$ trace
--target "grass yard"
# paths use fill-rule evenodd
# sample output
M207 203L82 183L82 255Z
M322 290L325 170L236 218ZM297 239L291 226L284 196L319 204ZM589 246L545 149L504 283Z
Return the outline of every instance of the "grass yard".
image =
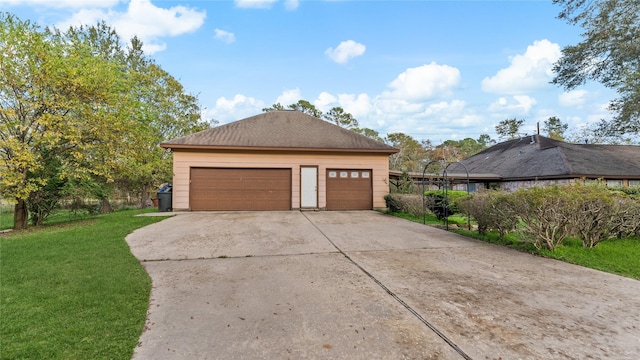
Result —
M568 262L603 271L613 273L640 280L640 238L631 238L627 239L615 239L607 240L602 242L592 249L583 249L579 239L574 239L567 241L553 252L549 251L545 251L543 255Z
M484 236L473 230L459 228L450 230L462 235L524 251L546 257L552 258L579 265L640 280L640 238L612 239L601 242L593 249L583 249L580 239L568 239L554 251L544 250L538 250L531 244L522 242L515 235L507 235L502 241L496 232L491 232ZM414 217L410 214L398 213L391 213L391 215L403 218L412 221L422 223L424 219ZM459 216L450 218L449 224L455 223L466 225L466 218ZM427 215L427 224L432 225L443 224L432 215Z
M14 223L13 218L13 209L8 205L3 205L1 201L0 204L0 230L10 229L12 228Z
M149 277L130 251L124 239L126 235L135 229L163 220L157 217L134 217L140 213L154 210L128 210L81 220L61 222L53 225L0 235L0 350L0 358L45 359L130 359L144 325L151 283Z

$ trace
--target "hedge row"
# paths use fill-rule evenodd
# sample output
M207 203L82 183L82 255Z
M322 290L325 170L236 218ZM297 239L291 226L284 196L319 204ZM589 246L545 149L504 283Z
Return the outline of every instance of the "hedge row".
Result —
M470 215L478 224L478 231L483 234L490 230L497 230L501 237L511 232L520 235L524 241L530 242L538 249L544 248L553 250L569 236L581 238L584 248L593 248L600 242L610 238L640 235L640 198L631 194L612 190L597 184L581 185L580 184L522 189L511 193L495 190L479 192L459 201L460 210Z

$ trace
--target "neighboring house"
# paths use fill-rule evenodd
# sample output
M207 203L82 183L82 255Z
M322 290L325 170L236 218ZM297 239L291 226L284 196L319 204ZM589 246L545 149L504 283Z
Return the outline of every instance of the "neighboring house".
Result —
M501 188L507 190L514 190L519 188L587 180L603 180L610 186L640 186L640 146L618 145L573 144L536 135L499 143L462 161L468 171L471 183L487 188ZM467 173L461 165L452 164L448 170L459 176ZM481 178L474 174L492 174L496 177L490 180Z
M387 145L298 111L289 110L268 112L190 135L165 142L159 146L173 150L173 200L172 205L174 210L283 210L300 209L355 210L385 208L384 196L389 192L389 181L388 156L398 151Z

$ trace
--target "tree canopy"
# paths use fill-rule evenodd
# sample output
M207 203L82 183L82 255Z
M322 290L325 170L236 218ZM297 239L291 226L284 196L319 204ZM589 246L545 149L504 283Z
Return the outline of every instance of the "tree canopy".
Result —
M599 82L617 92L619 97L610 103L610 109L617 113L614 119L606 124L609 132L620 134L640 134L640 2L636 0L552 0L562 7L559 18L584 29L582 36L583 40L577 44L566 46L562 51L562 56L554 66L555 77L552 82L569 90L574 89L590 80Z
M71 28L64 32L38 26L7 13L0 13L0 174L0 189L4 198L15 199L15 228L26 228L30 209L32 219L36 224L62 194L89 190L103 197L108 194L108 184L125 181L144 187L171 177L170 157L156 145L165 139L208 127L207 123L201 121L197 99L185 93L181 85L141 52L141 42L134 38L126 49L115 32L103 23L90 27Z
M548 137L557 140L564 140L564 135L568 128L568 124L562 122L559 118L553 116L548 118L548 119L544 121L543 132L544 130Z
M325 113L318 109L313 104L306 100L299 100L298 102L291 104L286 107L279 103L274 104L270 107L261 109L263 112L267 112L279 110L292 110L299 111L324 120L346 129L348 129L379 141L383 141L376 130L365 128L361 129L359 126L358 120L351 114L347 112L341 107L334 107Z
M525 120L512 118L512 119L501 120L497 126L495 126L495 130L498 135L501 139L505 139L510 140L517 138L519 135L520 129L524 123Z

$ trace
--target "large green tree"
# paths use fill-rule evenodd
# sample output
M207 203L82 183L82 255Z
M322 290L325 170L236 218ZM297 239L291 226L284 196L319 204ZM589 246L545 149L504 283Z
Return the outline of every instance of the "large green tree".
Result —
M520 119L510 118L512 119L506 119L499 122L495 127L496 132L501 139L505 139L510 140L516 139L519 135L520 129L524 123L524 120Z
M344 109L340 107L334 107L322 115L325 120L333 123L341 127L354 130L359 128L358 121L349 113L344 111Z
M129 139L132 143L127 154L122 154L123 161L118 173L117 183L126 189L140 195L140 201L141 207L145 205L149 191L160 183L172 181L172 158L171 153L157 146L160 142L203 130L210 127L210 123L201 119L201 115L197 97L187 93L181 83L142 53L142 43L134 37L129 45L125 62L130 74L136 78L136 90L134 95L138 105L133 113L138 125L135 132Z
M209 123L201 121L197 98L185 92L182 85L142 53L142 43L134 38L126 49L115 32L103 23L90 27L71 28L63 32L53 29L42 29L27 21L22 21L10 14L2 13L0 19L0 78L0 187L3 197L15 199L15 229L25 228L30 210L34 223L41 221L58 199L66 194L87 194L106 200L115 183L143 193L152 186L172 178L170 154L157 146L159 142L209 127Z
M22 21L10 14L0 13L0 115L0 168L2 174L0 185L3 196L15 199L15 229L26 228L28 219L27 200L31 194L45 187L49 181L50 171L44 171L53 155L60 161L55 176L61 179L83 178L99 175L110 179L110 171L116 160L114 155L118 139L126 132L130 102L125 91L115 91L128 88L127 78L121 76L117 64L92 56L91 49L83 43L66 42L62 38L27 21Z
M544 123L543 130L547 135L550 138L558 140L564 140L564 135L568 128L568 124L562 122L559 118L553 116L545 120Z
M582 41L575 45L566 46L559 61L554 66L556 76L552 82L569 90L576 88L591 80L599 82L617 92L619 97L611 102L610 108L617 113L613 120L608 123L608 130L613 133L622 134L640 134L640 0L553 0L555 4L563 6L558 18L583 28Z
M467 138L460 140L445 140L442 144L437 146L434 150L435 153L440 154L448 162L454 162L463 160L485 149L491 144L496 143L486 134L482 134L477 140L472 138Z
M385 142L400 151L389 156L389 166L391 170L414 172L422 172L424 165L429 159L429 153L421 143L409 135L402 133L391 133L386 136Z

